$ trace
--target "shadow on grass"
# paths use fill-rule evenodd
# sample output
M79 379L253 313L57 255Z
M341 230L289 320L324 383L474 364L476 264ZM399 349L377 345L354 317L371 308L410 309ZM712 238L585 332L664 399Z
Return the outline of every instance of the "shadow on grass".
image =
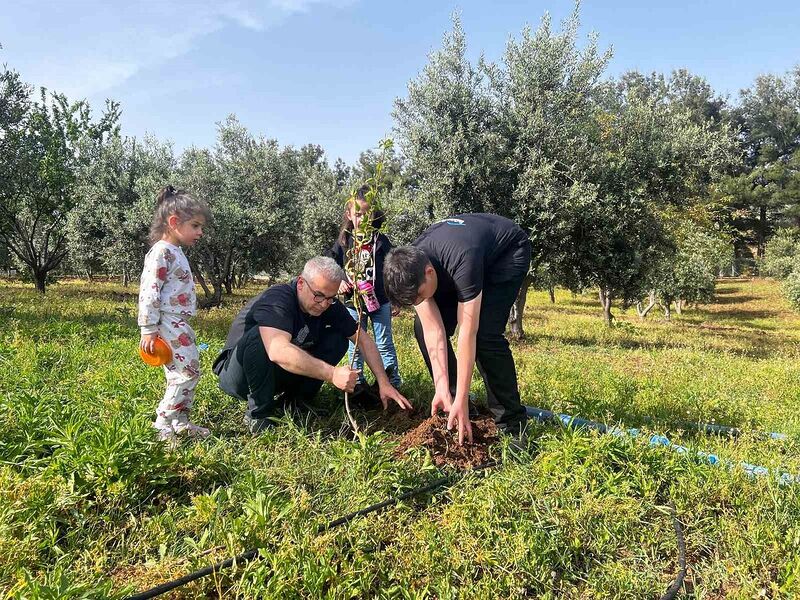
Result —
M79 316L73 314L66 317L62 314L54 312L44 313L34 313L17 309L8 317L9 321L13 319L25 333L38 332L40 337L59 337L58 332L77 324L89 327L107 326L111 325L116 326L123 330L128 330L138 333L135 311L120 309L113 309L109 311L83 313ZM68 337L75 336L74 331L69 330Z
M762 321L770 319L777 319L782 313L776 310L762 310L730 309L732 310L710 311L705 311L701 313L705 322L712 323L722 321L735 321L738 327L745 327L767 331L773 331L779 328L779 324L768 324L761 322L755 323L756 320Z
M586 419L612 427L633 428L659 433L682 432L683 439L688 437L705 438L709 436L729 437L725 435L700 432L693 424L692 418L668 406L650 407L646 411L639 408L635 400L636 386L632 386L628 392L616 398L613 404L602 402L581 402L582 406L567 407L557 411L546 403L523 399L523 403L536 408L569 414L572 417ZM741 413L725 410L719 410L703 415L702 423L714 423L744 430L755 430L753 426Z
M735 295L731 294L722 294L723 297L715 298L714 300L714 304L722 305L729 304L741 304L756 301L762 299L755 296L749 295ZM719 295L719 292L716 293Z
M595 338L541 333L526 332L526 337L513 343L513 347L528 351L535 351L537 343L543 342L550 343L558 343L568 346L575 346L587 348L614 348L630 350L664 350L681 349L698 350L697 345L676 340L672 341L622 338L610 340L600 340ZM741 347L717 347L715 351L738 356L743 356L759 359L771 358L774 352L788 346L769 337L767 333L754 328L751 332L720 332L715 336L733 344L737 344Z

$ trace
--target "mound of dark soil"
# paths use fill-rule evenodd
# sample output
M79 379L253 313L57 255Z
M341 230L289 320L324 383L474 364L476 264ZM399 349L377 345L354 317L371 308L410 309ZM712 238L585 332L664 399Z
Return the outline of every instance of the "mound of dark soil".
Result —
M493 419L487 415L482 415L472 420L472 428L473 442L458 443L458 430L447 431L447 419L443 416L438 416L427 418L402 436L401 442L396 451L397 457L401 456L409 449L415 447L426 447L430 452L434 463L439 467L447 465L460 469L468 469L485 463L490 460L489 447L498 441L498 433Z

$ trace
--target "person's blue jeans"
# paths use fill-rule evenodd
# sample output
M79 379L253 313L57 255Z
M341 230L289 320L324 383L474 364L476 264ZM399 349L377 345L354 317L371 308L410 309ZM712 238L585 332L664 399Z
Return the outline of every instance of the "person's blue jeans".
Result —
M385 369L393 386L397 388L402 382L400 375L397 354L392 335L391 303L385 303L375 312L371 314L363 313L361 323L361 327L368 332L368 321L371 321L374 334L374 339L382 360ZM348 352L348 364L353 358L353 353L356 353L354 368L362 371L360 378L361 383L365 381L363 374L363 356L355 348L354 344L350 341ZM357 320L357 313L355 309L349 308L348 309L353 318Z

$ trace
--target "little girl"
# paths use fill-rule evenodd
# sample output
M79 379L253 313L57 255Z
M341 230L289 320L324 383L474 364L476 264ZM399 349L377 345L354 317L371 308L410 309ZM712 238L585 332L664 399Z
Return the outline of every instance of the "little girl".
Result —
M380 305L378 309L369 313L364 309L361 325L364 330L368 330L368 318L372 323L375 341L381 356L384 367L392 385L397 389L401 384L398 361L392 334L392 307L384 291L383 278L383 264L385 256L393 246L387 236L381 233L376 233L370 242L363 246L362 253L371 255L362 257L368 266L365 273L366 280L373 285L374 292ZM347 204L344 213L340 234L328 253L344 269L348 249L353 245L352 230L358 227L368 207L365 196L369 188L363 185ZM349 296L346 306L353 318L357 320L357 313L352 302L353 282L343 279L338 292ZM362 373L352 397L358 401L358 397L368 391L365 380ZM384 214L374 214L373 225L377 230L384 223ZM353 368L363 372L363 359L358 352ZM352 360L354 345L351 341L348 353L348 361Z
M145 258L140 284L138 321L141 331L140 347L152 354L156 338L160 337L172 348L173 360L164 366L167 384L166 392L157 409L157 417L153 425L158 431L159 439L167 441L174 440L177 434L205 437L209 435L209 430L191 423L189 417L196 386L200 376L199 356L194 332L186 320L196 313L195 285L188 261L180 246L191 246L201 237L210 212L205 202L193 198L185 190L175 190L170 184L158 194L157 206L150 230L151 247Z

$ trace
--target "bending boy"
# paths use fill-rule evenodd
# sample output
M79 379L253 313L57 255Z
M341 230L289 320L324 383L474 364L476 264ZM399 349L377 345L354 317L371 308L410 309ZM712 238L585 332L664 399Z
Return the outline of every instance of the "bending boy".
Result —
M434 223L411 245L392 249L384 264L384 286L392 303L401 306L413 305L416 312L415 336L436 388L431 408L432 415L441 410L449 413L448 429L458 425L459 442L473 439L468 414L468 398L473 368L476 363L485 383L488 405L499 430L514 436L520 435L527 419L525 408L521 404L514 360L504 332L509 314L530 265L531 244L526 233L511 220L493 214L463 214ZM457 324L459 328L457 357L450 341Z

